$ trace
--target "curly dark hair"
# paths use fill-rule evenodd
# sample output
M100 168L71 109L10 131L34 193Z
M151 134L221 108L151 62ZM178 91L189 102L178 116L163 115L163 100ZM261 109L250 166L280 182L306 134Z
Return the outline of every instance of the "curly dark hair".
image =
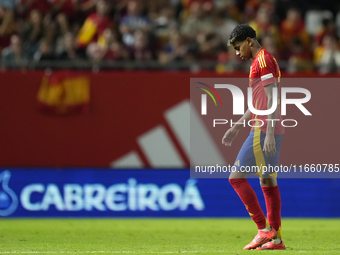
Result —
M248 37L253 39L256 38L256 33L254 29L248 25L246 24L242 24L238 25L234 28L229 37L228 43L228 47L236 42L241 42L245 41Z

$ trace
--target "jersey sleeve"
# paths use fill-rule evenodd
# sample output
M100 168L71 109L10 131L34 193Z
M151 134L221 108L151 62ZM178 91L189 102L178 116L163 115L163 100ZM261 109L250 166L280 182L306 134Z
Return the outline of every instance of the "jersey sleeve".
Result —
M276 64L272 56L268 54L267 54L259 57L259 64L260 68L259 72L260 74L260 78L262 86L266 86L273 83L277 82L277 71Z

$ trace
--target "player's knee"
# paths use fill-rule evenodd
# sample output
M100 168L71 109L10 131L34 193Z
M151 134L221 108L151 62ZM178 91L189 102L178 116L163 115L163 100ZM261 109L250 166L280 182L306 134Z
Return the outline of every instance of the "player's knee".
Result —
M230 180L231 179L245 179L247 178L249 174L248 173L244 173L239 171L234 171L230 173L229 178L229 182Z
M248 175L244 173L237 171L236 172L232 172L229 177L229 182L234 188L239 186L246 182L247 182L247 177Z
M229 176L229 182L231 182L231 180L236 178L238 177L236 177L234 172L231 172Z
M277 179L275 177L271 177L270 176L266 177L262 177L258 178L260 179L260 185L263 186L268 186L272 187L277 186Z

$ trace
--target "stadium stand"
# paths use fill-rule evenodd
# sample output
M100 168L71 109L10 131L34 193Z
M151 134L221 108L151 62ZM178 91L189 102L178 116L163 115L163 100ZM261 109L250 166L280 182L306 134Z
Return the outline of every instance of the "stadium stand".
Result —
M115 0L1 0L0 5L0 45L2 70L14 68L95 68L113 68L124 69L128 68L167 69L192 69L198 65L202 69L214 69L221 73L239 70L248 70L234 56L234 51L226 46L226 39L234 26L239 23L248 23L253 26L261 43L275 55L283 69L291 73L317 71L324 73L339 71L340 63L339 39L340 23L339 5L331 1L301 1L297 2L285 0Z

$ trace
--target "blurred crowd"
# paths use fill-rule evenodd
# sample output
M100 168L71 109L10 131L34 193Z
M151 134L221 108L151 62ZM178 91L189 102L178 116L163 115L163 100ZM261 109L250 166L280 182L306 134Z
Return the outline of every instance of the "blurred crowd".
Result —
M161 64L181 61L192 63L203 61L218 61L218 70L222 72L242 68L232 48L225 45L231 31L238 23L249 23L256 31L259 42L283 64L283 68L290 72L309 71L318 70L323 73L340 71L340 46L339 42L340 16L335 2L325 0L321 3L317 1L265 0L0 0L0 38L1 64L3 68L14 65L24 66L31 62L66 60L76 61L89 60L94 62L131 60L136 61L157 61Z

